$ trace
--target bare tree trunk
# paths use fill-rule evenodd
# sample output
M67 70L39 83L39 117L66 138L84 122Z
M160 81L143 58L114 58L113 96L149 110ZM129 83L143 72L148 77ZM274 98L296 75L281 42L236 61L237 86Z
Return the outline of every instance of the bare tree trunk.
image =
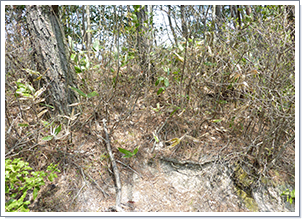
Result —
M292 42L295 43L295 7L293 5L290 5L286 6L287 20L288 22L287 26L287 30L290 31L290 34Z
M248 5L244 7L246 8L246 13L249 17L251 13L252 12L251 7L252 6Z
M228 7L230 8L231 18L235 18L236 20L236 12L235 7L237 6L231 5ZM234 28L236 28L236 24L233 19L232 21Z
M83 51L85 47L86 49L85 45L86 39L86 35L85 20L85 5L83 5L82 8L82 33L83 31L82 36L82 49Z
M182 31L182 35L186 40L187 42L188 33L186 21L185 8L184 4L183 6L182 4L180 9L181 11L181 23Z
M147 65L146 52L147 42L145 37L144 34L146 31L144 26L143 25L144 21L147 21L146 8L146 6L144 6L136 12L136 15L139 22L139 25L137 29L137 45L139 53L140 59L140 65L141 69L144 73L145 77L146 75Z
M221 19L223 18L222 9L223 7L220 5L216 5L215 11L216 15L216 20L215 22L217 26L218 34L221 38L222 36L222 31L221 29L222 25L221 25L223 21Z
M90 18L90 9L89 7L91 6L87 5L86 6L86 14L87 26L87 30L89 30L91 29ZM91 39L92 41L91 36L91 32L89 31L87 33L87 49L89 49L91 45Z
M216 5L213 5L212 10L212 27L211 34L211 38L209 42L211 46L215 45L217 39L216 38L216 33L215 35L216 27Z
M241 13L239 9L241 8L239 7L241 6L237 5L237 15L239 26L238 30L239 29L240 31L241 27Z
M76 97L73 91L68 86L75 86L73 81L75 73L73 68L71 68L70 63L68 47L65 38L64 33L60 25L57 14L57 7L55 6L51 7L47 5L43 6L31 5L27 7L27 21L31 44L33 49L33 59L36 66L36 70L45 76L39 81L43 84L48 86L47 91L46 89L49 104L53 105L58 113L63 114L69 114L69 110L68 105L76 101Z
M176 34L174 29L172 25L171 16L171 7L172 6L168 5L168 11L167 18L168 16L169 25L173 35L175 42L176 47L178 47L178 42Z

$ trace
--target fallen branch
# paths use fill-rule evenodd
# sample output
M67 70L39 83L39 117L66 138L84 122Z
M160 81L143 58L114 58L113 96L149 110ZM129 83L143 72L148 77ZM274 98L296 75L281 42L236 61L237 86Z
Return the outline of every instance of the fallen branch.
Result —
M113 155L110 144L110 141L107 129L106 123L106 119L103 119L103 122L106 139L105 141L106 143L107 149L112 165L112 167L114 174L116 186L116 208L115 206L116 211L121 212L123 212L124 211L121 206L121 198L122 190L120 178L119 171L117 167L116 162Z
M83 169L74 162L72 162L73 164L77 166L80 170L82 175L83 181L83 185L82 186L75 197L74 197L69 206L70 208L71 206L76 198L77 198L84 187L87 183L86 184L86 179L84 173L83 174Z
M87 172L86 174L97 187L102 193L103 193L104 197L109 196L99 185Z
M125 164L122 162L118 160L117 161L117 162L123 165L131 170L143 179L143 176L135 170L130 167L129 165Z

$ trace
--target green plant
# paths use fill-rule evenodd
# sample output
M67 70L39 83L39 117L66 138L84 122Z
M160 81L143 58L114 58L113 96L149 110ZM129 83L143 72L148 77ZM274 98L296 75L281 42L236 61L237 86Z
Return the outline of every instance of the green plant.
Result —
M164 87L163 86L159 88L158 92L157 90L157 95L161 94L169 85L169 83L168 79L163 77L159 77L156 82L155 85L156 86L157 86L161 83L163 83Z
M95 96L96 96L100 95L95 91L94 91L90 93L86 94L80 90L74 87L69 87L78 93L80 95L86 98L91 98Z
M57 136L60 132L61 130L61 124L58 126L54 129L53 130L51 126L50 131L51 135L46 136L41 139L44 141L49 141L53 139L53 138L58 139Z
M125 158L129 158L135 156L139 149L139 147L138 147L136 148L135 148L133 152L127 150L123 148L118 148L118 149L121 153L126 154L122 157Z
M281 196L285 196L286 194L287 198L287 203L288 201L291 205L293 201L294 198L295 200L295 189L294 189L290 192L289 188L288 190L287 188L286 190L282 192Z
M16 82L17 88L15 92L15 97L17 97L20 101L24 101L23 103L26 110L29 109L33 108L35 112L37 111L36 104L39 104L47 106L51 108L53 108L53 106L47 105L42 103L45 101L45 98L41 98L41 95L46 91L46 87L43 87L37 91L28 83L22 79L18 79ZM41 75L34 80L35 81L40 80L43 76L38 72L33 71L28 69L23 69L26 71L31 75ZM39 108L39 113L37 114L38 118L39 118L49 110L45 107L43 108ZM20 127L26 127L29 125L26 123L22 124L19 124Z
M160 103L155 104L157 105L157 108L152 108L155 112L159 112L160 110Z
M17 158L13 160L7 159L5 161L5 195L8 200L5 204L5 212L29 212L28 206L30 203L30 201L24 201L29 189L33 189L33 199L36 199L41 186L45 185L44 179L47 177L51 182L56 178L57 178L57 174L54 172L61 172L57 168L56 169L57 165L50 164L47 168L47 173L43 171L37 171L29 173L28 171L33 169L28 166L28 162L24 162L21 158Z

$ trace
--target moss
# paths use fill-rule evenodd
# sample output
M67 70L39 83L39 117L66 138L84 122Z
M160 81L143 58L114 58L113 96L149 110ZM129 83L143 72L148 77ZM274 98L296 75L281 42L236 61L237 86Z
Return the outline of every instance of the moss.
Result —
M258 212L258 205L254 199L252 197L252 190L251 186L255 180L254 178L247 174L247 172L239 165L238 164L234 170L234 172L232 178L235 185L236 191L238 196L243 200L245 205L250 211L254 212Z
M243 199L245 206L252 212L256 212L260 211L258 209L258 205L254 199L248 195L247 195L245 191L242 190L237 188L237 195L242 199Z
M240 165L237 165L234 171L232 178L237 188L241 189L242 190L251 197L251 186L255 180L254 179L254 178L248 175L246 171L244 171Z

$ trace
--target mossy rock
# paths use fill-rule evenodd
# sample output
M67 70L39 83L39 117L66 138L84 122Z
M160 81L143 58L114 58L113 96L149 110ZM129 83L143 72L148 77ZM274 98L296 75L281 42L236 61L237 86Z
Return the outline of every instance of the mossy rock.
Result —
M242 190L251 197L252 195L252 185L255 181L255 178L254 178L247 173L239 164L237 164L234 170L232 177L232 179L236 187Z
M235 185L235 192L236 190L238 196L243 200L245 205L250 211L254 212L258 212L258 205L252 196L252 186L255 181L255 178L250 175L238 164L237 163L233 171L232 179Z
M256 202L253 198L247 195L245 191L236 188L237 194L244 202L245 206L252 212L258 212L259 210L258 204Z

